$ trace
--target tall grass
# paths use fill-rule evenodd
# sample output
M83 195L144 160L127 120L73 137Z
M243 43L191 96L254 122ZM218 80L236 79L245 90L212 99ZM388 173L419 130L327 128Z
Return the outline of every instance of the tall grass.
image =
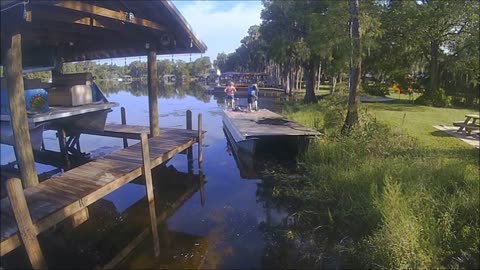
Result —
M301 182L297 181L294 185L287 179L278 182L274 194L279 201L287 197L296 204L298 211L303 213L311 228L322 226L328 221L334 239L344 261L360 261L363 267L382 268L479 268L480 236L479 165L478 150L461 147L446 149L433 149L415 138L376 121L361 108L361 127L347 136L341 136L339 132L343 123L345 108L345 96L326 98L315 105L285 104L285 112L289 118L320 130L325 135L313 142L300 161L301 171L305 172Z

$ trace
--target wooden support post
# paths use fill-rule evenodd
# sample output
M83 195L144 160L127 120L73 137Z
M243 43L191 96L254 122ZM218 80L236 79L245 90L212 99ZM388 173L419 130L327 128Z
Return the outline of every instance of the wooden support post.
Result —
M121 107L120 110L121 108L121 123L122 125L126 125L126 114L125 107ZM123 144L124 148L127 148L128 146L128 142L126 138L123 138Z
M202 120L202 116L201 112L198 116L198 169L199 173L200 189L200 193L201 205L203 206L205 203L204 195L203 182L203 156L202 147L203 139Z
M58 49L56 57L54 59L54 67L52 71L52 75L58 75L63 74L63 61L60 55L63 51L63 47L59 46Z
M202 145L203 139L202 122L202 115L201 112L198 116L198 160L199 168L203 160Z
M64 170L69 170L71 166L70 161L68 155L68 149L66 139L66 133L64 129L62 128L60 128L57 133L57 135L59 143L60 152L64 162Z
M150 158L148 141L148 137L145 133L141 133L142 161L143 161L142 174L144 175L146 182L147 194L148 202L152 202L154 201L154 197L152 179L151 169Z
M146 133L141 133L142 161L143 159L142 174L144 175L146 183L147 197L149 206L149 210L153 240L154 248L154 253L157 258L160 253L159 239L157 223L154 196L152 178L150 160L149 148L148 141L148 137Z
M47 266L41 249L37 238L38 230L32 221L26 201L21 182L18 178L10 178L6 183L7 194L11 205L21 238L33 269L45 269Z
M192 146L191 146L187 148L187 167L188 173L189 175L193 175L193 150ZM187 110L186 113L186 129L188 130L192 130L192 114L191 110Z
M18 33L7 36L6 57L5 65L6 71L5 73L7 85L8 100L10 112L11 122L14 138L14 146L16 158L18 163L24 187L34 186L38 184L38 178L35 167L32 147L30 138L24 94L24 86L22 74L22 69L21 34Z
M205 204L204 184L204 178L202 165L200 165L199 170L199 176L200 194L200 198L201 206L204 206Z
M165 219L161 224L160 227L160 233L162 237L162 248L164 248L166 250L170 250L171 248L172 240L170 236L168 225Z
M192 130L192 112L191 110L187 110L186 113L186 129L188 130Z
M150 48L148 50L148 64L147 62L148 70L148 86L149 108L150 134L151 137L155 137L160 135L159 126L158 103L159 79L158 80L157 68L156 49L154 44L150 44Z
M89 219L89 212L87 207L84 208L74 214L69 218L70 220L71 227L72 229L77 227L85 222ZM82 204L84 203L80 200L79 203Z

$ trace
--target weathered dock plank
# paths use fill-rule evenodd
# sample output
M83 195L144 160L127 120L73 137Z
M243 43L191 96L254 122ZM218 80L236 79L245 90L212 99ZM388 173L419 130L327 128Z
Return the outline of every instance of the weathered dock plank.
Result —
M272 148L288 149L289 151L298 152L304 145L308 144L308 140L320 134L319 132L310 128L303 126L280 115L265 109L253 112L231 111L224 111L223 120L227 136L234 142L233 147L241 150L250 154L255 154L260 147L271 152Z
M315 136L320 134L318 131L305 127L280 115L265 109L261 109L261 110L253 112L224 111L225 116L229 120L242 136L246 138L259 137L286 136Z
M69 132L102 136L121 138L134 139L140 139L140 134L143 133L149 134L150 132L149 127L137 125L108 124L106 124L103 131L95 130L83 130L79 129L71 130ZM176 135L186 136L192 136L196 135L197 131L193 130L170 128L166 128L162 127L160 132L160 136L164 135L168 139L177 139ZM176 136L168 136L170 135L174 135Z
M39 233L69 217L121 186L142 175L142 153L140 144L136 144L127 148L120 150L71 170L67 171L63 175L49 179L35 186L24 190L26 200L34 225ZM198 131L177 129L161 129L161 136L148 139L151 167L155 167L167 161L176 154L183 151L198 141ZM1 242L0 247L0 257L21 245L17 227L8 197L0 201L1 210L0 229ZM134 133L139 137L138 130L130 130ZM118 125L125 129L132 126ZM120 133L124 131L116 131Z

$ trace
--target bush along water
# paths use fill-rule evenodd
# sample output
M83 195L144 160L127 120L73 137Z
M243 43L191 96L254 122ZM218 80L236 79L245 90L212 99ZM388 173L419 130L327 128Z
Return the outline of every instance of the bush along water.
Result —
M476 154L460 159L448 152L440 152L424 147L412 137L393 132L390 128L379 123L365 112L361 113L361 127L353 131L347 136L340 136L345 111L345 97L329 97L313 105L285 104L285 112L291 119L320 130L325 135L312 143L299 162L299 174L293 176L288 171L281 178L281 173L276 172L276 181L271 192L273 203L287 206L293 221L284 230L286 241L291 241L297 249L306 251L300 257L303 263L316 267L364 267L380 269L389 268L479 268L480 243L479 204L479 181L478 158Z

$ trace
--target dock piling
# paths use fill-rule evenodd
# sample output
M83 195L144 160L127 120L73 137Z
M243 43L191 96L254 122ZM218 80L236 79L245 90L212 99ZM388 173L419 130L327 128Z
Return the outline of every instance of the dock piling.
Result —
M20 237L25 247L29 259L33 269L45 269L47 266L41 249L37 238L38 232L32 221L23 190L21 180L17 178L12 178L6 181L6 185L7 193L18 228L20 233Z
M125 107L121 107L120 110L121 108L121 123L122 125L126 125L126 112ZM127 148L128 147L128 143L127 138L123 138L123 144L124 148Z
M203 163L203 158L202 147L203 139L202 122L202 115L201 112L198 116L198 163L200 168L202 161Z
M204 196L203 181L203 153L202 149L203 139L203 135L202 124L203 126L202 119L202 115L201 112L198 116L198 169L199 173L200 189L200 193L201 205L203 206L205 203Z
M147 62L148 76L148 90L149 110L150 132L150 137L156 137L160 135L159 126L158 101L159 81L157 71L157 55L156 51L155 44L151 43L152 44L148 44L149 48L147 48L148 52Z
M186 113L186 129L188 130L192 130L192 112L191 110L187 110Z
M68 148L66 138L66 131L62 128L60 128L57 133L57 135L59 143L60 152L63 159L64 165L64 170L69 170L71 166L68 155Z
M18 163L23 182L25 188L37 185L39 182L35 167L33 152L30 138L24 94L24 85L22 75L22 37L20 33L11 34L7 34L5 40L2 36L2 44L6 41L5 47L6 51L5 56L5 74L7 85L8 100L12 127L14 138L14 147L16 159Z
M157 258L160 253L159 238L157 223L155 204L154 197L152 178L151 169L149 148L148 141L148 137L146 133L142 133L141 136L142 162L143 160L142 173L145 178L146 184L147 196L149 207L149 212L150 216L154 248L154 253Z
M83 208L74 214L70 217L70 221L72 228L75 228L87 221L90 217L89 215L89 211L87 207Z
M193 175L193 150L192 146L191 146L187 148L187 163L188 173L189 175ZM191 110L187 110L186 113L186 129L188 130L192 130L192 114Z

